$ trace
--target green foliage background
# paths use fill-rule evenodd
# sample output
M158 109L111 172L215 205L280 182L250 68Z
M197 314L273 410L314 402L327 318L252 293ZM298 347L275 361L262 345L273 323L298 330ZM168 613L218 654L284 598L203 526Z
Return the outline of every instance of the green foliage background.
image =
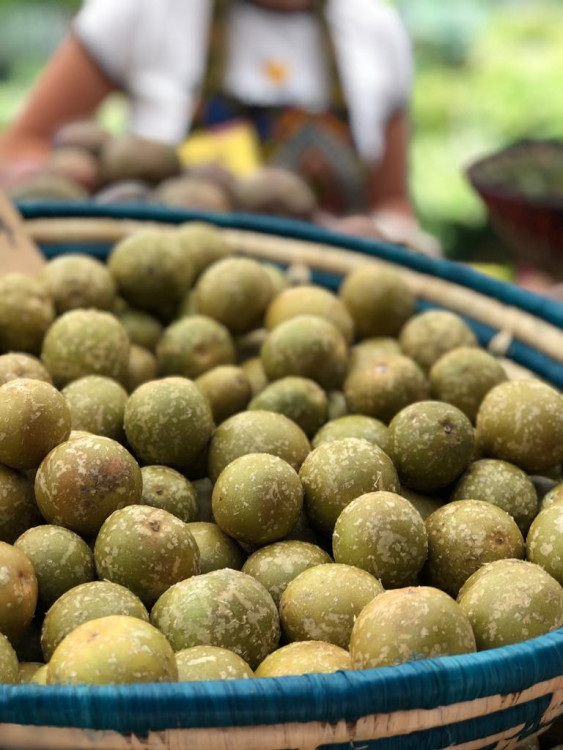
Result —
M413 196L423 225L438 236L450 256L472 258L503 252L498 246L491 250L492 236L488 230L484 208L465 178L464 169L474 160L520 138L563 137L563 98L560 94L563 77L563 4L557 0L459 0L449 3L419 0L395 0L413 38L416 69L411 111L413 126L411 159ZM47 2L0 0L0 75L0 128L12 118L40 69L68 25L72 12L80 6L79 0L51 0ZM125 127L126 107L122 98L114 97L103 107L100 117L113 131Z

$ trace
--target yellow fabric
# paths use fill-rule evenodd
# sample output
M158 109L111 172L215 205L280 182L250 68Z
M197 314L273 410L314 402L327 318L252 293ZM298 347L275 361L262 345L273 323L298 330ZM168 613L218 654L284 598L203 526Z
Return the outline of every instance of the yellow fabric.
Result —
M185 166L190 167L212 163L218 164L238 176L248 175L258 169L262 162L260 145L255 131L252 125L242 120L237 120L217 127L194 131L179 148L179 154L181 161Z

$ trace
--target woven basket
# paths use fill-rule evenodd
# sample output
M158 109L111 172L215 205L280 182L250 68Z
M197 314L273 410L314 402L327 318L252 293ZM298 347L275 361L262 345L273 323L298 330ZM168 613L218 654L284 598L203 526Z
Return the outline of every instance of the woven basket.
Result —
M289 748L356 748L360 750L436 750L440 748L512 748L521 739L541 732L563 713L563 629L523 643L475 654L414 662L395 667L333 674L234 681L100 687L0 686L0 747L4 750L20 749L63 750L98 748L105 750L281 750ZM82 250L104 258L113 243L141 226L172 226L191 219L214 221L237 252L286 265L302 262L312 270L314 281L335 289L344 273L363 263L383 263L398 267L418 295L421 308L438 305L460 313L470 322L483 344L509 360L562 388L563 382L563 306L453 263L421 257L395 246L335 234L296 222L238 215L212 215L159 208L29 204L21 207L29 231L49 256Z
M506 148L473 164L467 171L468 178L487 206L493 227L514 253L515 259L536 266L563 280L563 141L523 141ZM549 186L541 183L545 176L559 174L558 184Z

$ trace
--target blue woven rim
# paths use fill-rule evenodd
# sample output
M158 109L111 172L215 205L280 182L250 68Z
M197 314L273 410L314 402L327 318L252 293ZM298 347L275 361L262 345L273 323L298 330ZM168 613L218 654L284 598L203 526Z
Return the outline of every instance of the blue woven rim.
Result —
M295 722L353 722L364 716L416 709L431 709L494 695L515 693L563 674L563 628L533 640L477 654L418 661L391 668L256 680L97 687L0 686L0 723L107 730L140 734L172 728L251 726ZM94 204L47 203L22 203L19 208L26 218L101 217L158 221L177 224L192 220L209 221L223 227L249 230L321 243L379 257L463 285L528 312L559 327L563 327L563 306L450 261L429 259L393 245L334 233L304 223L267 217L236 214L221 215L149 206L98 206ZM398 739L385 739L360 743L361 747L394 748L435 748L462 738L486 736L523 722L523 735L534 730L550 700L544 697L504 711ZM518 351L521 363L541 374L547 363L553 382L563 385L563 367L526 346ZM317 281L333 288L339 278L319 275ZM47 251L55 254L78 246L52 247ZM483 325L479 336L485 339L494 332ZM98 254L103 258L108 248L100 245Z
M438 277L473 289L504 304L519 308L559 328L563 328L563 304L554 301L483 274L467 266L446 260L438 260L419 255L399 246L333 232L302 222L263 216L242 214L221 214L173 209L167 207L136 204L132 205L99 206L93 203L37 202L19 203L19 208L26 219L42 218L90 217L145 220L176 224L197 220L212 222L221 227L254 231L351 250L409 267L416 271ZM557 386L563 389L563 364L517 340L512 340L505 355ZM101 258L107 257L109 244L83 244L46 244L42 248L48 258L66 252L84 251ZM466 317L482 344L486 346L496 333L495 329L480 322ZM315 271L313 280L336 290L340 282L339 276ZM440 306L420 301L419 309Z
M0 723L61 726L143 733L171 728L247 726L295 722L337 722L343 719L353 722L363 716L415 709L430 709L494 695L514 693L563 674L563 628L530 641L474 654L447 657L408 663L390 668L288 677L245 680L93 687L79 686L0 686Z

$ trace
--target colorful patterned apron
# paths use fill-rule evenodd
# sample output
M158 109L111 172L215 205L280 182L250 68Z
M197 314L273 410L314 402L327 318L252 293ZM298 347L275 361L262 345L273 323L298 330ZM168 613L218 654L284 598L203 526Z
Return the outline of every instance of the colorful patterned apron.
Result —
M286 168L301 175L315 191L321 208L337 215L361 212L367 210L366 172L354 149L345 102L337 70L336 56L325 17L323 0L317 0L311 10L321 25L332 87L332 108L322 114L312 113L293 106L269 107L249 106L221 91L226 65L226 32L230 0L215 0L206 76L202 88L201 103L197 110L193 125L195 131L243 119L251 124L258 138L264 164ZM269 75L283 75L283 71L272 64Z

